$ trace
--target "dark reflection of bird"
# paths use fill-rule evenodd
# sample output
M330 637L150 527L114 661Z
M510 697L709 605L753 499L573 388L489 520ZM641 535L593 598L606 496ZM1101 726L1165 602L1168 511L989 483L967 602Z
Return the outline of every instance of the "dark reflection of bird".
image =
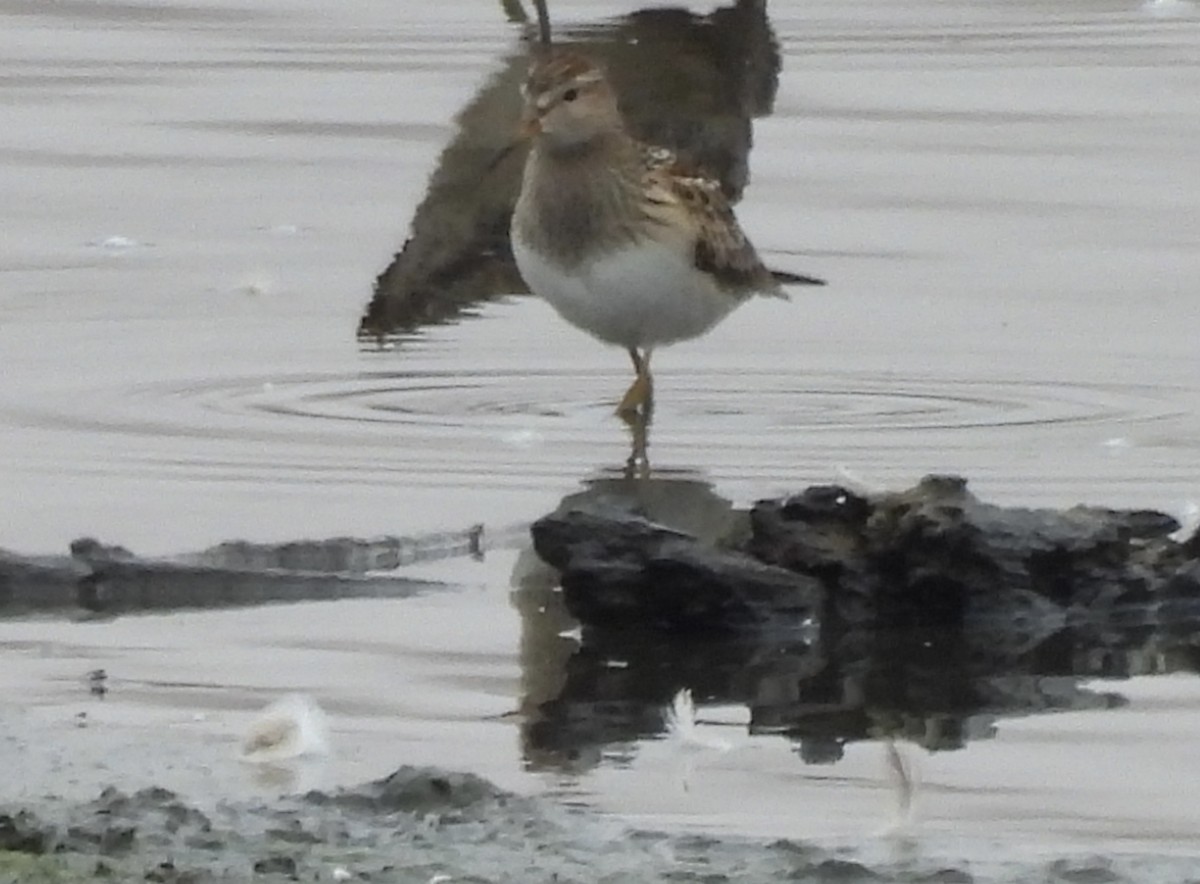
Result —
M628 133L614 91L600 68L585 56L558 51L534 65L525 84L524 128L533 140L512 222L512 245L518 267L533 292L545 298L567 321L605 342L627 348L637 375L617 409L624 414L650 409L652 386L649 361L653 348L705 334L739 304L755 293L783 296L782 289L742 231L717 180L683 166L671 151L642 144Z

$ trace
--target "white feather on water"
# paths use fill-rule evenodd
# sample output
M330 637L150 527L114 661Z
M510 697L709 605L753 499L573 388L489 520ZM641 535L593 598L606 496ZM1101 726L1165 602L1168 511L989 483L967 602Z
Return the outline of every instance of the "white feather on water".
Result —
M328 723L324 712L312 698L303 694L290 694L267 706L248 728L241 746L241 759L254 763L270 763L303 757L328 755L330 750Z
M140 242L133 238L122 235L111 235L102 239L90 241L86 244L90 247L102 249L114 253L121 253L142 247L146 244Z
M1180 543L1185 542L1195 535L1200 528L1200 503L1194 500L1189 500L1184 502L1180 509L1177 519L1181 527L1170 535L1173 540Z
M691 691L685 688L678 691L665 711L666 739L681 755L682 765L678 773L680 784L685 792L690 791L690 784L698 757L703 753L725 753L734 747L729 741L706 733L698 726L695 707Z
M733 748L733 744L722 738L704 732L697 724L695 707L691 691L685 688L677 692L666 712L667 736L683 749L725 752Z

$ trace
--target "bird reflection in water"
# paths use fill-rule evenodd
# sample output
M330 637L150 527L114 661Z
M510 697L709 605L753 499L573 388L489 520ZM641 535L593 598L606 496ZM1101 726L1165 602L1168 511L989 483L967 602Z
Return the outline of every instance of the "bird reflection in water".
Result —
M680 9L647 8L608 22L556 31L555 49L576 52L596 60L607 72L629 132L638 141L667 148L684 168L699 170L714 183L713 200L736 203L747 184L753 119L772 112L781 58L762 0L738 0L702 16ZM393 335L458 317L468 308L497 297L528 291L514 261L509 230L529 147L517 134L522 110L521 90L537 40L533 27L525 27L520 42L458 116L456 133L443 151L412 220L410 236L376 283L374 293L361 319L358 331L364 346L379 345ZM631 443L628 473L649 475L648 451L652 404L624 414ZM512 20L526 20L520 3L502 4ZM804 278L780 273L785 282Z
M702 16L678 9L644 9L615 20L556 33L554 46L584 53L606 66L631 134L644 143L666 146L691 168L702 169L719 182L724 197L736 203L747 184L753 118L771 113L781 59L761 0L742 0ZM364 342L460 316L465 308L504 295L528 291L514 264L509 238L509 224L520 187L528 146L518 131L522 108L521 86L528 73L532 32L527 34L457 117L455 134L441 154L413 218L409 238L380 277L358 328Z

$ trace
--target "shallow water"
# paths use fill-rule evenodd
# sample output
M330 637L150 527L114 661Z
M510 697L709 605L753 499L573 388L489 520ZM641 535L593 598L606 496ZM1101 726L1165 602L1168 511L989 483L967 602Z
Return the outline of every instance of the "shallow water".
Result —
M572 331L530 297L490 303L468 318L377 347L357 344L353 333L375 277L398 247L457 111L517 47L497 4L326 4L0 3L0 180L5 247L0 259L0 484L9 503L0 545L24 552L57 552L85 533L147 553L190 551L227 538L278 540L521 525L625 461L630 443L610 409L627 381L626 359ZM849 475L870 486L904 486L927 472L962 472L980 497L1010 504L1148 506L1179 512L1200 496L1200 396L1195 339L1200 230L1200 17L1186 5L1148 10L1128 2L788 2L769 6L784 56L773 116L755 121L750 182L738 214L772 264L829 278L830 286L748 304L708 337L656 355L658 399L650 460L686 496L699 486L735 503ZM80 623L0 623L4 695L27 705L20 727L64 739L65 751L30 766L21 793L87 791L111 773L134 775L110 749L146 736L162 746L153 778L198 789L260 789L231 756L248 712L282 691L310 690L333 715L338 760L318 775L351 782L418 760L478 771L509 787L546 791L656 825L856 840L888 824L892 798L879 743L856 743L836 767L803 766L783 740L760 736L685 775L663 743L643 743L578 774L529 771L508 712L544 688L518 650L522 626L507 597L515 554L426 569L469 588L419 601L355 602ZM1191 674L1100 684L1130 699L1124 708L1002 721L994 739L920 758L922 830L931 837L1108 850L1123 844L1185 850L1200 818L1180 783L1197 773L1188 741L1200 704ZM590 23L634 5L557 2L559 22ZM114 681L108 700L92 701L78 679L102 665ZM704 710L743 723L744 709ZM102 725L74 727L79 710Z

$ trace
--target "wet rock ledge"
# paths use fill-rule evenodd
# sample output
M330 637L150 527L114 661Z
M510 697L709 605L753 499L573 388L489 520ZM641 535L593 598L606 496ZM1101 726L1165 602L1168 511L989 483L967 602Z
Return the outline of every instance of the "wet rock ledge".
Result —
M442 587L440 583L393 573L403 566L463 555L481 555L482 525L463 531L428 534L418 537L386 536L368 539L348 537L270 544L230 541L196 552L167 557L142 557L125 548L82 537L72 542L69 555L28 556L0 549L0 616L80 610L106 616L136 611L218 607L346 598L402 598Z
M929 476L906 491L865 495L837 485L815 486L787 498L759 502L746 515L743 535L708 545L685 533L650 521L631 509L603 504L551 514L532 525L534 547L541 558L561 571L566 607L586 627L601 629L656 628L676 632L730 632L794 628L817 619L826 627L963 627L1077 618L1143 618L1200 612L1200 533L1179 539L1180 523L1163 512L1080 506L1062 510L1001 507L978 500L959 476Z

